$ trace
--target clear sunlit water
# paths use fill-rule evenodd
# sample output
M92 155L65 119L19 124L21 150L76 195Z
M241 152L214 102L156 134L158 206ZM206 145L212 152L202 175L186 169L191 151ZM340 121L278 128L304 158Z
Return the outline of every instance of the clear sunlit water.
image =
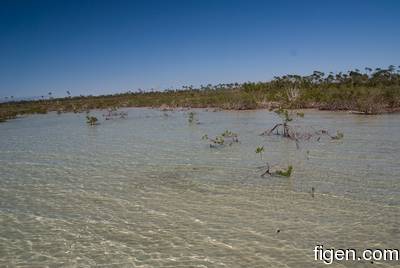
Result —
M344 140L336 141L324 138L317 142L302 142L298 150L293 142L273 136L261 137L260 133L279 122L275 114L267 111L217 112L196 110L200 124L188 124L188 111L163 112L150 109L127 109L128 119L104 120L101 111L93 112L100 118L100 125L92 127L85 124L85 114L62 114L34 115L0 124L0 266L11 267L262 267L327 267L323 263L314 261L314 247L319 244L333 248L400 248L400 114L363 116L337 112L306 111L305 119L293 123L307 129L320 128L344 132ZM240 143L213 150L201 137L205 134L215 136L227 129L238 133ZM260 176L263 170L257 169L268 161L273 166L294 166L292 178ZM331 267L386 267L400 264L397 262L350 262L335 262ZM264 146L265 152L261 158L254 152L257 146ZM310 194L312 186L315 190L314 197Z

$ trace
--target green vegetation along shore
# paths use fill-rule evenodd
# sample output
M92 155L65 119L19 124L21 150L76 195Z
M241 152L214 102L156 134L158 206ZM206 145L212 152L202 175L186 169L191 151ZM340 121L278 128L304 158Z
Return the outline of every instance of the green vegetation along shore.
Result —
M364 114L374 114L400 111L400 66L391 65L387 68L377 68L373 70L368 67L361 71L357 69L343 73L324 73L316 70L309 76L289 75L277 77L267 82L254 82L223 84L202 86L198 88L190 86L175 90L143 92L129 92L111 95L91 96L80 96L72 97L68 90L65 98L51 98L51 91L46 98L30 101L14 101L9 97L9 101L0 104L0 123L22 115L55 111L60 113L67 112L82 112L92 109L102 109L120 107L166 107L170 108L181 107L206 108L211 107L225 109L240 110L281 107L286 108L314 108L326 110L346 110Z

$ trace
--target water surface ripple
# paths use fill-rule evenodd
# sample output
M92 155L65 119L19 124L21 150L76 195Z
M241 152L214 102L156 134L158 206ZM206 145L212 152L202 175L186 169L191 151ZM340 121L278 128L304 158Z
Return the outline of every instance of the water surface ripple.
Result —
M97 127L86 126L84 114L37 115L10 121L0 125L0 266L9 267L326 267L323 263L314 261L313 250L316 244L337 248L399 248L400 194L400 115L361 116L342 113L306 111L306 117L295 125L343 131L345 138L337 143L323 138L320 142L304 142L298 151L294 143L274 137L261 137L257 134L279 122L274 114L266 111L234 112L211 112L196 109L200 123L189 125L186 111L164 112L148 109L128 109L128 119L104 121ZM218 150L210 149L201 138L206 133L212 137L227 129L239 133L240 144ZM258 168L265 161L281 166L294 165L294 175L290 178L261 178ZM336 262L332 267L387 267L399 265L399 262ZM266 148L262 159L253 151L262 144ZM310 195L311 187L315 187L315 198Z

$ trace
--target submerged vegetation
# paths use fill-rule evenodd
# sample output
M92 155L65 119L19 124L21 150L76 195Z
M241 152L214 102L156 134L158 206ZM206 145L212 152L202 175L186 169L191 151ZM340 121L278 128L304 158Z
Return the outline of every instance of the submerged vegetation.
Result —
M178 107L194 107L203 108L210 107L241 110L263 108L276 108L281 107L286 109L299 108L315 108L329 110L347 110L365 114L400 111L400 67L390 66L385 69L377 68L373 70L368 67L363 71L357 69L342 73L324 73L316 70L310 75L305 76L295 75L286 75L277 77L267 82L256 82L236 83L201 86L197 88L192 86L186 86L179 89L160 91L130 91L120 94L96 96L80 96L72 97L71 92L67 90L67 96L63 98L57 98L50 92L39 100L29 101L16 101L12 98L7 98L8 102L0 103L0 121L5 121L21 115L40 113L45 113L50 111L65 112L82 112L93 109L108 109L114 107L166 107L170 109Z

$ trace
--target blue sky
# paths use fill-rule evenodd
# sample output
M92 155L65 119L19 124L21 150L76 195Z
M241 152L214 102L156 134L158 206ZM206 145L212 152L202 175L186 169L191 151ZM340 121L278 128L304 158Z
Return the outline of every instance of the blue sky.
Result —
M13 95L18 97L46 95L50 91L57 96L63 96L68 89L74 95L111 93L142 88L164 89L181 85L270 80L273 76L289 73L308 74L314 70L329 71L345 71L352 68L375 67L386 67L391 64L400 65L400 1L231 1L215 0L189 1L82 1L0 0L0 97Z

